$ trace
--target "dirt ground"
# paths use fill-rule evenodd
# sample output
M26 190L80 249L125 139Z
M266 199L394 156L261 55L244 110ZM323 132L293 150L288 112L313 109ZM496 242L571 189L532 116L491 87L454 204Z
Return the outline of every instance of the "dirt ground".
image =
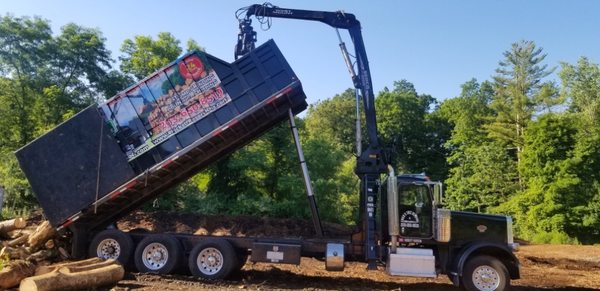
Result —
M347 263L344 272L327 272L323 262L315 259L303 258L300 265L280 265L247 262L240 273L227 280L217 281L208 281L184 275L174 275L162 276L149 274L127 273L125 278L109 290L200 290L204 289L237 290L243 289L258 290L287 289L312 290L448 290L454 289L447 277L443 276L433 279L398 277L387 276L383 271L367 271L364 263ZM523 245L517 255L521 262L521 279L513 282L514 290L600 290L600 246L544 245ZM309 237L312 233L312 224L307 221L282 219L264 219L249 217L202 216L181 214L156 213L148 214L137 212L121 220L117 225L122 229L143 228L154 231L175 231L202 234L252 236L282 235ZM341 235L351 230L334 224L327 224L323 227L332 235Z

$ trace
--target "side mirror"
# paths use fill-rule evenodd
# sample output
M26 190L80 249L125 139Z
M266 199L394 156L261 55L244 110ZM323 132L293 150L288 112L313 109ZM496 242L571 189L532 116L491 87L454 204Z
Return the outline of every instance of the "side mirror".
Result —
M433 200L435 206L437 207L441 207L443 204L443 186L441 182L438 182L434 184L433 191Z

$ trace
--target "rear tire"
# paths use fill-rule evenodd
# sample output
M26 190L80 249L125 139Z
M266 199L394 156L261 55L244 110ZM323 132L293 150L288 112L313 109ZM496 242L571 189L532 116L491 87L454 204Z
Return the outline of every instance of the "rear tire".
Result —
M117 229L108 229L97 234L93 239L89 247L88 253L90 257L98 257L104 259L113 259L126 266L130 260L134 247L133 239L127 234Z
M501 261L493 257L485 255L480 255L468 260L464 268L461 282L465 290L476 291L506 290L510 289L510 278L507 269Z
M179 241L174 236L163 234L157 234L145 237L138 245L135 252L134 259L135 265L138 271L148 273L168 274L176 270L181 262L183 255L182 247Z
M188 265L191 273L195 276L207 279L222 279L230 275L240 264L238 257L235 250L227 240L223 239L207 239L202 241L193 248L188 259Z

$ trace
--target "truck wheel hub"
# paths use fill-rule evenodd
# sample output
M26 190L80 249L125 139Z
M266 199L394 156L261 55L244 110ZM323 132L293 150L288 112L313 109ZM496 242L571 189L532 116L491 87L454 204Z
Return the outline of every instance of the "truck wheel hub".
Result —
M120 247L119 243L115 240L110 238L102 240L98 245L97 250L97 255L99 258L106 259L116 259L119 257L120 253Z
M153 254L153 260L156 261L160 261L162 258L163 257L161 252L157 251L156 250Z
M208 264L211 266L214 266L215 265L217 260L216 259L214 256L209 256L207 262L208 260Z
M168 250L163 244L159 243L151 243L145 247L142 256L142 261L145 267L147 267L149 270L156 271L164 267L168 260Z
M212 275L219 272L223 267L223 255L219 250L215 248L210 247L204 249L199 253L196 261L198 269L204 274L208 275Z
M475 286L479 290L495 290L499 287L500 283L500 277L497 271L493 268L487 265L483 265L476 268L472 275L472 280Z

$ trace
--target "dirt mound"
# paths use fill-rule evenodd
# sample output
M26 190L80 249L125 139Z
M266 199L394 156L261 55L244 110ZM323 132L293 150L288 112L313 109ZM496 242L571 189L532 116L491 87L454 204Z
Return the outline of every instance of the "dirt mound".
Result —
M307 238L314 237L315 233L312 221L293 219L284 219L264 218L248 216L205 215L186 213L175 213L159 211L157 212L148 212L136 211L118 221L117 225L119 229L127 231L140 228L155 232L173 232L203 235L229 236L252 237L267 237L278 236L292 238ZM348 227L341 225L329 223L323 223L324 230L328 236L337 237L341 237L346 236L352 233L352 229Z

